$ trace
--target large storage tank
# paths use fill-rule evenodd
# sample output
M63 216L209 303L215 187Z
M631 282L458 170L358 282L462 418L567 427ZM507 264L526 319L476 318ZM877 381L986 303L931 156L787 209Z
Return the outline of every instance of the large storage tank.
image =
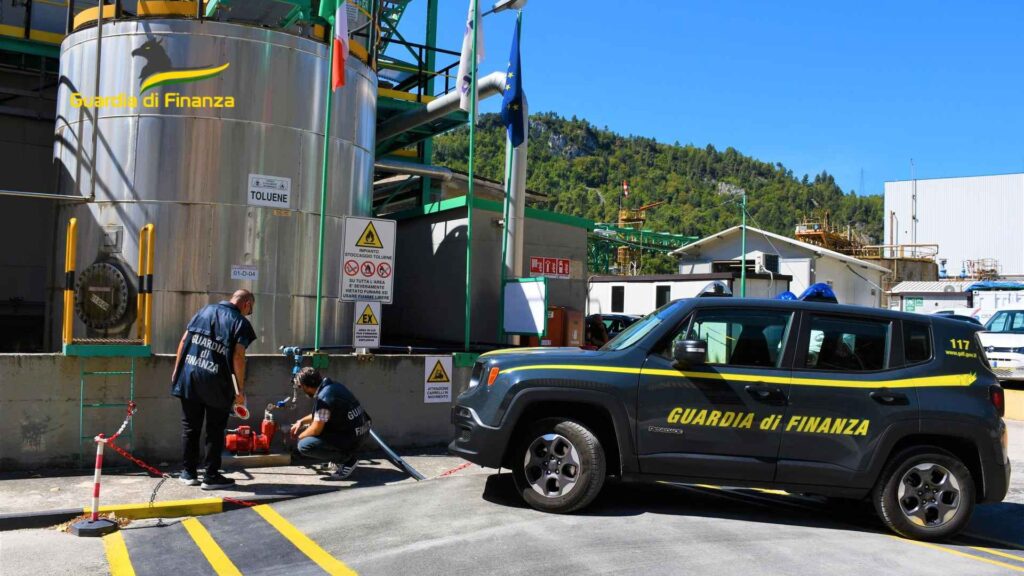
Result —
M61 45L61 75L54 156L60 172L60 193L87 196L95 189L95 202L62 209L60 231L69 217L78 217L79 312L74 335L111 338L135 335L131 326L139 228L153 222L156 238L153 308L153 352L173 353L187 321L202 305L224 298L238 288L251 288L257 299L252 321L260 337L249 352L268 353L285 344L310 344L313 340L326 76L329 72L327 45L298 35L233 23L179 19L144 19L109 22L103 25L100 72L100 106L91 108L75 94L93 96L97 45L95 26L70 34ZM344 216L371 214L377 86L374 71L350 54L345 87L334 94L331 130L329 192L327 208L322 340L328 343L347 343L351 335L351 305L340 302L340 244ZM100 113L95 187L91 179L93 148L91 111ZM62 270L54 276L54 310L61 309ZM121 298L130 302L121 317L113 319ZM63 263L63 241L55 260Z

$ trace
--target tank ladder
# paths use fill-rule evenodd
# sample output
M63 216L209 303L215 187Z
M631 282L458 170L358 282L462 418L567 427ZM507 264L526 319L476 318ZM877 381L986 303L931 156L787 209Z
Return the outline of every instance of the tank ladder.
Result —
M86 428L86 410L120 408L127 410L129 403L134 401L134 397L136 377L136 356L128 357L129 363L128 369L113 369L87 370L88 357L97 357L87 354L79 354L79 381L80 385L79 408L79 465L83 466L87 463L86 456L94 451L92 440L101 432L111 434L112 430ZM92 378L109 378L112 377L128 377L128 391L127 400L123 402L108 402L97 399L87 399L87 381ZM128 427L120 437L127 440L127 451L134 451L134 422L130 421ZM104 355L98 355L98 357L111 357Z

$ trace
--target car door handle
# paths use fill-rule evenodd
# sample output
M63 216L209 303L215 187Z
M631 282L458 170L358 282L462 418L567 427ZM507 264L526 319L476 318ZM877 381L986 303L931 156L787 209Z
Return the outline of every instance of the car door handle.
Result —
M870 397L877 402L883 405L891 406L902 405L909 405L909 399L907 395L902 393L892 392L884 390L870 392Z
M755 400L773 405L783 405L786 403L784 394L781 388L768 386L761 384L754 384L745 386L745 389Z

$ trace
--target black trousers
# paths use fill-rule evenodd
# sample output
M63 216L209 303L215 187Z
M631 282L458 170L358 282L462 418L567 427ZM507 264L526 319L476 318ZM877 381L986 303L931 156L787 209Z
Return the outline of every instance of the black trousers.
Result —
M200 437L205 418L205 453L204 466L206 474L210 476L218 474L221 466L225 437L225 431L229 415L228 409L222 408L214 408L201 403L188 400L181 398L183 416L182 425L183 469L193 474L196 474L199 461L199 445Z

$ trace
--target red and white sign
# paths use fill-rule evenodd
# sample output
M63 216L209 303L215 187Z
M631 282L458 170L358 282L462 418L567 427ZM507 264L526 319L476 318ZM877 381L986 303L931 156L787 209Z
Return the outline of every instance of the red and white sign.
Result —
M540 257L530 257L530 277L570 278L571 260L564 258Z

